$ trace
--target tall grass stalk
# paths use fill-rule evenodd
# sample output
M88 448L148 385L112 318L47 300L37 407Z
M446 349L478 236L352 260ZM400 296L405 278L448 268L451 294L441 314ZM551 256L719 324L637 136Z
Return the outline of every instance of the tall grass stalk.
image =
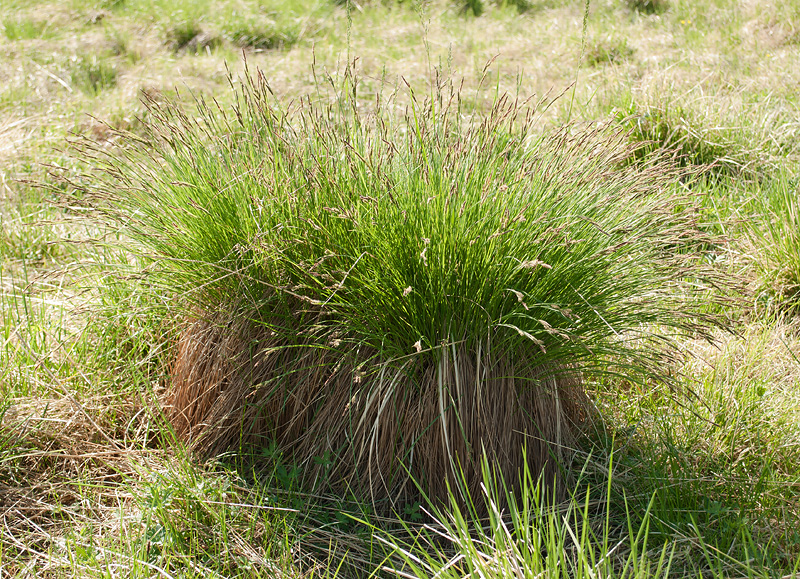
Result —
M186 329L178 342L172 392L167 401L177 432L209 455L274 439L312 472L313 458L332 453L331 484L366 488L373 499L402 497L409 492L408 473L442 499L460 467L467 471L472 494L479 489L481 453L488 452L507 475L528 466L554 480L562 454L589 411L578 384L589 374L665 380L678 353L672 338L684 332L704 334L715 321L699 303L708 286L722 283L699 257L708 237L697 227L695 201L675 185L682 173L667 162L631 167L625 136L602 127L569 126L547 134L537 134L532 107L501 96L488 114L467 116L459 92L445 88L422 101L411 90L405 110L394 99L370 105L361 99L354 72L349 68L342 85L328 95L283 104L260 73L235 85L236 105L227 110L199 98L194 112L175 104L151 102L147 138L126 137L124 151L111 156L89 144L83 152L103 168L83 192L99 217L131 239L131 248L150 261L146 274L184 308Z

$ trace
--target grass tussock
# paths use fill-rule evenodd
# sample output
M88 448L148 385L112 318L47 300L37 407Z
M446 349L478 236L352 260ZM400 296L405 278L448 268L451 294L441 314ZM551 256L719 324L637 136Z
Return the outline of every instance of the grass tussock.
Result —
M772 310L796 311L800 302L800 241L798 237L800 229L800 207L798 203L798 178L785 170L757 188L753 196L753 208L757 217L750 223L748 234L751 244L752 257L759 274L762 301Z
M71 61L71 79L72 85L91 96L96 96L105 90L117 86L118 72L116 65L105 58L93 55L89 58L74 56Z
M28 18L19 18L15 19L9 18L5 18L2 22L3 33L9 41L37 39L49 33L47 23Z
M766 164L764 147L748 144L739 130L722 126L711 127L702 117L691 110L667 101L663 104L631 109L625 112L617 112L617 118L622 124L631 128L630 137L632 143L637 144L636 158L644 159L654 154L672 156L679 164L695 168L715 180L733 176L753 179L763 174Z
M626 4L630 10L647 15L656 15L665 13L670 8L670 4L669 0L626 0Z
M787 578L800 571L800 372L793 257L797 253L797 168L798 2L590 2L584 2L483 0L479 18L460 0L269 0L8 0L0 11L0 294L0 575L19 577L289 577L444 576ZM618 239L625 234L587 210L573 175L597 173L585 159L596 141L577 147L578 168L559 187L545 169L550 123L603 119L622 109L629 145L650 147L634 162L611 163L600 176L684 154L683 167L704 177L680 182L700 204L701 228L724 235L710 244L675 244L663 254L700 251L706 266L747 279L740 302L709 306L733 321L737 333L716 332L713 345L696 335L675 338L685 363L659 365L672 379L619 380L626 358L601 351L591 370L559 362L557 337L526 319L504 320L545 343L549 361L534 341L490 320L509 313L485 298L499 288L535 294L531 300L506 291L508 303L564 332L569 323L543 304L570 307L571 282L620 335L591 330L583 310L570 335L586 331L585 344L654 348L611 316L632 302L575 285L580 273L605 288L627 279L622 264L607 278L586 266L586 251L568 268L537 256L543 245L521 228L590 218ZM306 430L337 446L360 425L378 422L365 453L388 452L382 437L410 428L391 413L413 398L440 408L424 378L442 364L446 417L456 412L447 395L474 395L473 376L483 376L481 413L496 421L502 371L581 399L584 388L593 404L587 436L562 428L562 468L570 479L558 505L534 493L539 474L531 463L528 480L504 493L500 479L453 486L453 499L412 497L396 514L380 517L363 499L368 487L345 489L347 448L303 459L311 439L289 440L305 421L326 417ZM510 190L549 200L533 179L541 174L565 216L536 201L511 233L469 246L431 176L439 174L463 200L468 180L454 172L455 158L478 183L493 171ZM533 174L510 179L521 156L481 153L466 132L474 107L488 114L497 95L557 94L574 85L573 95L539 108L539 125L527 133L500 130L521 147ZM108 181L120 204L107 230L82 220L86 198L57 196L98 176L65 155L65 136L85 134L116 155L153 156L141 169L112 165L134 182ZM252 66L269 72L275 121L268 126L244 109L244 128L229 107L225 60L236 67L244 49ZM414 111L423 127L435 126L424 98L413 99L402 78L419 92L434 66L464 80L449 139L417 138ZM218 121L217 101L231 119L206 132L193 105L171 119L177 130L157 130L139 95L172 95L176 85L183 94L205 94ZM191 435L197 453L190 457L162 418L179 374L200 385L175 404L193 413ZM452 337L444 359L445 324L469 317L464 303L486 309L478 338L481 352ZM356 91L327 92L310 70L333 71L355 56L364 79ZM502 272L503 255L519 259L527 243L529 256L554 267L533 269L541 294ZM463 210L476 236L502 221L504 195L487 185L490 196L480 211ZM674 289L674 304L702 293L688 255L686 276L641 296L642 308ZM604 51L622 37L636 55L578 71L596 38ZM149 240L131 238L130 222L160 212L163 224ZM325 139L315 139L302 117L311 94ZM398 277L398 247L417 260L419 278ZM658 109L674 137L663 146L655 129L636 134L638 121L657 127ZM363 327L371 317L389 340L343 324L347 310ZM417 441L405 464L415 469L434 438ZM509 411L492 434L503 444L517 420ZM670 338L680 330L647 321L636 329ZM281 397L299 414L294 425L275 412ZM431 316L440 334L400 321ZM400 235L404 210L424 232ZM219 460L196 460L221 435ZM446 251L457 286L444 275L439 252ZM380 207L351 201L348 192L380 199ZM563 128L568 142L580 140L584 125ZM639 211L621 195L620 220ZM461 425L447 433L463 455ZM164 142L182 140L194 145L176 153ZM160 252L147 244L162 239L175 253ZM389 192L402 204L391 223ZM672 208L692 220L692 202ZM275 267L261 277L253 259ZM663 180L664 200L679 185ZM148 203L124 204L145 190ZM603 376L604 358L620 362ZM456 255L456 241L476 251ZM265 303L284 295L285 309ZM371 275L374 289L355 291ZM540 361L554 374L532 372ZM185 46L172 44L183 26ZM498 349L509 335L521 343ZM633 256L650 251L630 242ZM638 263L620 250L619 263ZM522 18L511 4L529 5ZM353 377L344 395L346 365ZM564 231L586 236L574 223ZM437 215L445 225L429 232Z
M288 48L297 43L300 39L303 29L300 22L280 22L268 19L237 22L237 26L229 28L228 35L234 45L243 48L249 48L257 50L267 50Z
M101 215L122 226L152 263L151 275L186 308L186 329L179 341L166 409L178 433L207 455L276 440L294 460L314 474L314 457L334 456L330 485L356 487L376 500L416 495L407 475L421 482L425 491L444 500L452 475L464 471L470 492L478 491L481 456L488 455L510 478L526 466L553 482L566 449L586 418L587 408L579 384L587 375L661 376L678 354L671 337L682 332L702 333L713 321L690 295L717 281L693 252L705 242L691 201L675 190L676 168L666 163L626 169L625 136L602 128L573 127L540 137L532 132L533 111L503 97L486 116L465 117L457 92L437 93L424 102L415 98L403 115L390 114L384 102L368 115L354 105L358 84L350 74L332 104L305 100L287 107L274 98L264 77L244 78L233 110L217 110L200 101L192 117L177 105L151 103L150 140L129 139L128 152L106 164L105 185L86 193Z
M459 7L463 14L470 14L477 17L483 15L487 7L487 3L483 0L458 0L452 3ZM518 13L522 14L532 9L537 4L529 0L496 0L488 2L489 7L505 8L508 7L514 7Z
M593 67L599 66L605 64L619 64L624 62L631 58L634 54L634 49L629 45L625 39L614 38L609 36L609 37L590 42L586 49L584 57L587 65Z

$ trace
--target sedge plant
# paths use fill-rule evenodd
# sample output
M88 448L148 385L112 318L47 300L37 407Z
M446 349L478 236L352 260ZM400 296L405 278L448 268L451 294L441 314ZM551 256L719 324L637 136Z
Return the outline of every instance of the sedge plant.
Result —
M624 134L605 127L572 125L548 132L538 131L534 105L499 96L486 114L468 109L457 90L445 87L421 98L411 88L367 102L359 98L357 77L349 68L340 85L288 104L275 96L261 72L234 84L235 104L228 109L198 98L194 110L172 102L150 102L145 138L121 135L126 146L112 154L88 143L81 154L100 169L80 188L96 219L117 231L144 263L147 277L183 314L169 389L162 403L176 433L204 456L274 443L317 483L321 476L316 458L326 455L324 479L330 487L353 489L375 502L393 505L420 496L410 476L431 496L447 502L448 489L462 470L467 481L465 496L479 491L484 454L509 480L528 467L557 491L567 448L593 414L580 384L589 376L665 379L679 353L672 338L680 334L705 335L716 321L701 304L708 287L723 283L699 255L708 238L698 225L696 204L677 184L686 173L667 161L627 162L633 152Z

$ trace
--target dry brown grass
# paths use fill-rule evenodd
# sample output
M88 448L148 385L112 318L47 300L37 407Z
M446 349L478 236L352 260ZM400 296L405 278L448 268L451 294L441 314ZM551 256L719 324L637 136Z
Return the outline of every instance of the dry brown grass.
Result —
M442 344L438 364L418 362L413 356L403 361L381 360L374 352L356 350L346 353L310 342L284 344L274 331L240 316L221 314L212 320L199 319L188 322L178 344L171 389L164 403L176 433L202 455L211 456L239 448L258 448L273 440L300 466L309 479L333 489L351 489L375 503L395 506L420 497L412 479L434 500L447 501L448 487L456 489L461 470L471 496L480 497L481 465L484 453L507 481L519 480L525 460L533 473L541 473L544 485L557 490L565 478L560 469L570 451L576 431L587 419L586 401L575 377L564 371L558 375L519 359L471 351L458 344ZM331 461L314 460L331 455Z
M116 434L104 419L109 410L107 402L101 398L83 400L80 409L66 399L40 397L34 401L21 399L4 410L0 424L0 445L13 440L14 452L5 455L0 474L0 543L3 547L3 558L0 573L1 577L58 577L75 563L64 546L76 529L91 527L99 534L119 534L122 514L129 515L133 497L124 483L135 475L134 464L140 463L147 452L125 448L124 436L118 436L116 448L111 448L105 438L98 433L96 425L101 424L105 434Z

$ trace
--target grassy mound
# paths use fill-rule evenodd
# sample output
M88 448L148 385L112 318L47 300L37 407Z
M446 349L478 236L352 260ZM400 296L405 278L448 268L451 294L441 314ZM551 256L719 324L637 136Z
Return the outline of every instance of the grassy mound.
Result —
M697 253L708 241L696 222L695 200L681 192L676 167L658 162L633 167L625 135L598 128L572 126L544 135L534 133L533 108L500 97L487 115L466 111L457 92L439 92L423 102L410 93L406 108L379 93L370 107L357 97L359 85L350 74L334 95L282 105L261 75L238 86L232 111L200 101L191 113L176 104L151 102L147 139L127 138L126 153L108 157L98 148L86 149L105 169L86 193L96 209L124 233L150 263L146 271L182 308L184 319L165 407L176 432L204 456L275 442L314 480L336 487L350 487L378 502L418 496L410 476L430 495L447 502L447 487L463 479L467 496L478 496L484 456L512 482L527 468L550 484L562 478L558 468L590 411L581 383L595 378L666 379L678 352L671 339L679 333L704 333L714 322L698 299L716 280Z

